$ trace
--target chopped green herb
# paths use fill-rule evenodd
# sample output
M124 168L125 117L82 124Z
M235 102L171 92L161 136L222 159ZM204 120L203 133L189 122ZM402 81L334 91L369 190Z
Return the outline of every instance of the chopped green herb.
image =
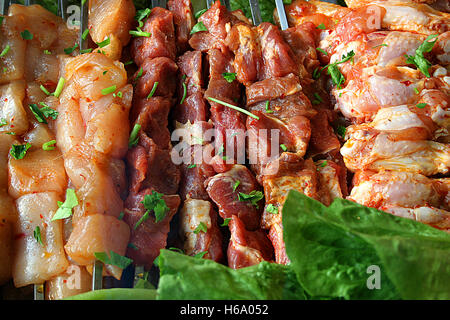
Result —
M102 89L101 91L102 95L107 95L113 93L117 90L117 86L115 85L112 86L107 88Z
M134 61L133 60L129 60L131 61L124 62L124 66L130 65L134 63Z
M154 93L155 93L159 83L157 80L155 83L154 81L154 84L148 96L147 95L147 99L151 99L149 98L153 97Z
M134 231L141 224L148 219L150 212L153 211L155 215L155 224L163 220L167 212L170 210L166 203L164 199L162 199L163 194L159 193L155 191L152 191L152 194L146 195L144 196L144 200L141 202L146 210L143 216L139 220L134 227Z
M87 48L89 49L84 49L80 50L80 54L90 53L94 50L91 48Z
M266 208L266 211L273 214L278 214L279 212L277 207L272 204L268 204Z
M288 149L285 144L280 144L280 147L283 151L287 151Z
M202 21L199 22L195 25L193 27L190 33L191 35L198 32L203 31L208 31L208 30L205 25L204 25Z
M207 99L216 103L226 106L235 110L243 113L257 120L259 120L259 117L246 110L228 103L211 97L208 97Z
M109 37L104 40L98 43L96 43L99 48L102 48L109 45L110 43L110 39Z
M126 246L135 250L138 250L138 248L136 247L137 246L132 243L130 243Z
M43 102L38 103L43 106L40 110L46 118L50 118L50 117L54 120L56 120L59 114L57 111L53 109Z
M378 45L371 48L383 47L381 46L386 47L389 45L383 43L383 44Z
M52 221L64 219L70 217L72 214L72 209L78 205L78 200L74 189L68 188L66 191L66 198L64 202L65 203L58 202L59 207L52 219Z
M130 134L129 141L129 147L131 148L137 145L139 141L139 137L138 134L141 128L141 125L139 124L135 124Z
M66 54L70 54L78 48L78 44L75 44L73 47L65 48L64 51Z
M33 235L37 242L41 245L43 245L42 239L41 236L41 231L39 226L35 226L37 227L34 229Z
M22 39L27 40L32 40L33 38L33 34L28 31L29 30L23 30L25 31L21 32L21 35Z
M241 183L240 180L237 180L234 185L233 187L233 191L234 193L240 184Z
M55 150L56 147L54 145L56 144L56 140L52 140L47 142L46 142L42 145L42 149L45 151L50 151Z
M133 260L129 258L120 255L111 250L110 249L110 254L109 258L108 255L104 252L95 252L94 255L96 259L104 263L104 264L113 265L118 267L122 269L124 269L133 262Z
M40 89L47 95L48 95L48 96L52 94L42 85L40 85Z
M49 55L53 54L50 52L52 51L50 51L46 49L44 50L44 54Z
M29 143L24 144L26 145L12 145L12 147L10 151L11 156L15 159L18 160L20 160L24 158L27 152L27 151L31 146L31 144Z
M124 212L122 210L119 214L118 220L122 220L124 216Z
M143 20L149 16L151 12L151 9L149 8L144 8L146 9L137 10L135 17L135 20L139 22L140 23L139 25L140 29L143 25L142 19Z
M437 41L438 35L432 35L428 36L425 40L416 50L414 56L407 55L404 56L408 59L405 61L409 64L414 64L426 77L430 77L429 69L431 66L431 62L424 57L424 53L430 52ZM435 41L429 41L433 39Z
M229 225L229 222L233 219L231 218L225 218L223 222L220 226L224 227Z
M5 118L1 118L0 121L0 127L2 127L8 125L8 123L6 119Z
M326 25L325 27L324 23L319 24L316 28L318 29L325 30L326 29Z
M82 40L86 40L89 33L89 29L87 28L83 31L82 36Z
M415 93L417 94L421 93L420 92L417 87L415 88L414 89Z
M257 203L258 202L264 198L264 194L260 191L252 190L249 194L245 194L241 192L239 192L238 197L239 201L250 201L256 208L260 208L259 207Z
M268 99L265 104L265 112L268 113L273 113L274 111L269 109L270 102Z
M328 74L331 75L332 80L335 85L337 85L338 89L341 89L341 85L345 82L345 79L343 75L340 71L338 67L338 65L348 61L354 58L355 54L353 50L349 51L346 56L345 53L342 57L342 60L325 66L319 70L317 67L313 72L313 75L312 75L314 79L318 79L320 76L322 71L326 69Z
M228 83L232 83L236 78L237 74L235 73L234 73L224 72L226 73L222 73L222 74L224 78Z
M206 233L208 229L206 224L204 222L200 222L199 224L193 232L195 233L193 234L197 234L201 232L202 232Z
M186 167L189 169L197 167L196 166L196 164L191 164Z
M1 53L0 52L0 57L4 57L9 51L10 50L10 46L8 45L7 44Z
M200 10L194 14L195 19L201 18L199 17L204 14L207 10L208 9L204 9Z
M136 76L133 81L133 86L136 86L139 78L142 77L143 73L143 68L140 68L136 75Z
M340 135L344 140L346 133L346 127L342 126L338 126L337 128L337 132L339 136Z
M319 164L319 167L323 167L327 166L327 160L325 160Z
M5 132L5 134L12 135L16 135L16 133L14 132Z
M0 24L2 24L4 19L4 16L0 16Z
M202 259L208 251L205 251L198 253L195 255L194 254L194 258L197 258Z
M321 74L321 70L319 68L315 68L313 71L312 75L313 79L317 80L318 79L320 78Z
M185 82L186 76L187 75L183 75L182 80L183 94L182 98L180 102L180 104L183 104L187 94L187 87Z
M65 78L61 77L60 77L56 88L54 93L53 94L54 96L58 98L60 95L64 87L65 83Z
M425 103L420 103L416 105L416 107L422 109L426 107L428 105Z
M315 99L311 102L316 105L317 105L323 102L323 100L320 95L316 92L313 94L316 99Z
M318 47L318 48L315 49L325 55L328 55L328 53L324 50Z
M47 120L46 120L44 115L42 111L41 111L37 105L38 104L30 104L29 107L32 112L34 115L37 121L41 123L48 124Z

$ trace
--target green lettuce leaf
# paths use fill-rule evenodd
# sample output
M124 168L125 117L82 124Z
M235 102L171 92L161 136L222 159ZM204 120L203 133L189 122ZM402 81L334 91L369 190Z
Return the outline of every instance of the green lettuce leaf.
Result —
M303 300L307 298L304 291L297 281L295 273L289 267L272 263L264 262L254 266L235 270L210 260L191 257L169 250L162 250L158 260L161 275L158 287L158 299L192 299L196 300L211 299L227 300L231 299L246 300L271 300L280 299Z
M84 293L74 296L65 298L64 300L155 300L157 294L156 290L152 289L130 288L114 288L110 289L105 289L92 291Z
M361 299L450 299L450 235L444 232L415 221L398 217L342 199L336 199L328 209L317 201L292 190L289 194L283 208L283 219L284 237L287 252L299 281L308 294L315 296L326 296L336 298ZM380 288L369 289L367 285L372 274L372 266L378 267L380 272Z

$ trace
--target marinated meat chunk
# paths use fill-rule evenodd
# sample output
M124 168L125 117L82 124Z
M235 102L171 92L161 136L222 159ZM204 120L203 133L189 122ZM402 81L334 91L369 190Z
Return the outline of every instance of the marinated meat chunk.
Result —
M271 244L264 231L260 229L253 231L248 231L243 222L236 215L232 215L229 225L231 236L227 252L228 260L228 267L235 269L246 267L257 264L263 261L271 261L273 256L273 250Z
M262 208L262 202L257 199L253 200L247 200L245 196L254 193L260 192L257 182L252 173L244 165L234 165L229 171L215 175L205 181L206 189L210 197L218 207L221 218L231 218L234 214L243 222L247 230L256 230L260 224L259 220Z

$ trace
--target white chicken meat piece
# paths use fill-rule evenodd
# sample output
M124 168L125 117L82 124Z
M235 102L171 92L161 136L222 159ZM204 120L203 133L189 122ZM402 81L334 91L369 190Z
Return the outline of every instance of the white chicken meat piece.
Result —
M385 171L377 173L368 171L366 172L359 171L354 178L354 186L348 199L364 205L382 210L404 217L412 218L419 221L426 223L438 228L449 229L450 205L450 184L448 179L431 179L422 175L408 172L390 171Z
M18 219L15 229L16 238L15 243L15 255L13 269L14 285L18 287L36 283L41 283L65 271L69 264L65 255L63 246L62 229L62 220L51 221L58 208L58 201L63 200L59 195L53 192L28 194L17 199Z

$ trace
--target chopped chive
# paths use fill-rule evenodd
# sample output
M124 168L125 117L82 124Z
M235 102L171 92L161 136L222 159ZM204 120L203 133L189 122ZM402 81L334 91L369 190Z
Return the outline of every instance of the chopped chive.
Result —
M54 145L56 144L56 140L52 140L47 142L46 142L42 145L42 149L45 151L50 151L55 150L56 147Z
M274 111L269 109L270 102L268 99L265 104L265 112L268 113L273 113Z
M82 35L82 39L85 40L86 40L87 37L89 33L89 29L87 28L83 31Z
M49 96L50 95L52 94L42 85L41 84L40 88L45 94Z
M384 43L381 44L373 47L371 48L383 47L381 46L387 47L388 45Z
M44 54L49 55L53 54L50 52L52 51L50 51L46 49L44 50Z
M61 77L60 78L58 82L57 86L54 93L53 94L54 96L58 98L60 95L62 91L65 84L65 78Z
M327 166L327 160L325 160L319 164L319 167L323 167Z
M324 54L324 55L328 55L328 53L324 50L320 48L316 48L316 50Z
M122 210L119 215L118 220L122 220L124 216L124 212Z
M316 28L318 29L325 30L326 29L326 25L325 27L324 23L319 24Z
M141 125L139 124L135 124L130 134L129 141L129 146L130 148L136 146L139 140L139 138L138 134L141 128Z
M415 88L414 89L415 93L418 94L420 93L417 87Z
M138 31L132 30L134 31L129 31L129 35L130 34L135 37L151 37L151 33L142 31L143 30L136 30Z
M108 36L108 38L98 43L96 43L99 48L102 48L110 44L110 39Z
M183 81L182 85L183 89L183 94L182 98L180 102L180 104L183 104L187 94L187 87L185 83L186 75L183 75Z
M134 63L134 61L132 60L128 60L130 61L124 62L124 66L130 65Z
M246 110L228 103L211 97L206 98L211 101L228 107L235 110L243 113L257 120L259 120L259 117Z
M4 57L9 51L10 50L10 46L8 45L6 45L6 46L0 54L0 57Z
M283 151L287 151L288 149L285 144L280 144L280 147Z
M117 86L115 85L112 86L107 88L102 89L101 91L102 95L107 95L113 93L117 90Z
M2 127L8 125L8 123L6 119L5 118L1 118L3 119L0 119L0 127Z
M323 100L319 94L315 92L314 94L313 94L316 99L315 99L311 102L315 105L317 105L323 102Z
M147 99L151 98L154 94L155 93L158 86L159 82L155 82L151 90L151 91L147 97Z
M30 31L26 30L25 29L22 33L21 31L21 35L22 39L27 40L31 40L33 39L33 35Z
M346 127L342 126L338 126L337 128L337 132L339 136L340 135L344 140L346 133Z
M186 167L189 169L197 167L196 166L196 164L191 164Z
M87 48L89 49L84 49L80 50L80 54L89 53L90 53L94 50L91 48Z

